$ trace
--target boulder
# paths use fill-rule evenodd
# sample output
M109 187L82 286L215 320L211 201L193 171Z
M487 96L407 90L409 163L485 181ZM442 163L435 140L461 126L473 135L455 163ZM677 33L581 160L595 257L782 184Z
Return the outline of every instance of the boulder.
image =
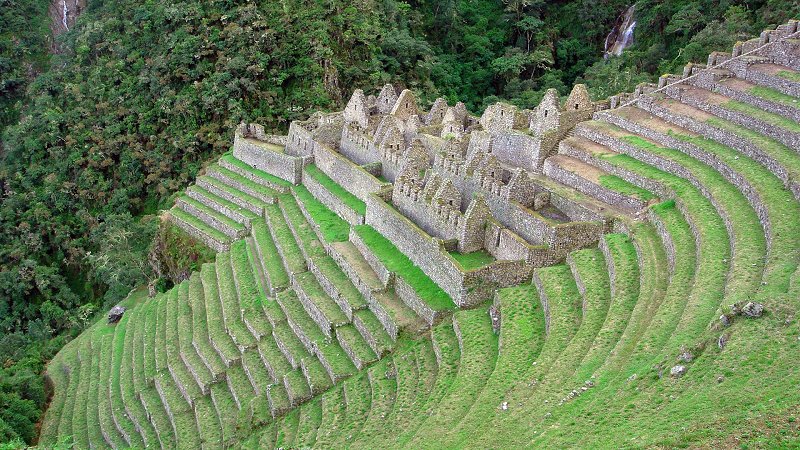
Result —
M763 304L755 302L749 302L745 304L741 311L743 315L753 318L760 317L763 313L764 308Z
M124 306L117 305L110 310L108 314L108 323L110 324L119 322L126 310Z
M687 370L686 366L682 365L677 365L673 367L672 367L670 371L670 375L677 378L681 377L685 374Z

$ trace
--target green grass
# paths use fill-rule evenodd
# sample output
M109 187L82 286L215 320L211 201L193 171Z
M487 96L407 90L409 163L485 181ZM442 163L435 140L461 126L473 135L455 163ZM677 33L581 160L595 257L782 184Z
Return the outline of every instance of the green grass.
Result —
M289 227L278 205L270 205L266 210L270 232L276 245L285 268L288 273L301 273L307 270L305 259L292 232Z
M259 338L269 333L271 327L264 314L262 306L267 300L256 279L258 275L254 273L249 250L249 244L247 240L240 240L231 245L230 256L234 277L238 290L239 306L242 310L243 320L251 331Z
M273 383L257 349L246 349L242 354L242 366L246 369L246 373L249 374L249 378L259 394L266 394L267 386ZM271 340L271 335L262 339L262 341Z
M178 198L185 203L213 218L224 224L237 232L245 229L244 225L213 209L198 201L193 198L184 195Z
M390 414L393 408L397 385L396 377L387 377L386 375L394 366L393 359L391 356L387 356L368 369L368 373L372 394L372 400L369 414L360 431L359 438L361 441L368 442L371 438L384 434L386 426L385 418Z
M262 339L258 345L258 352L261 357L263 363L266 363L269 367L268 371L270 375L275 374L270 383L275 383L282 379L283 375L292 369L292 367L280 351L271 335Z
M741 102L734 100L729 100L722 105L726 108L742 113L763 121L774 126L782 128L794 133L800 133L800 124L786 117L765 111L757 107L750 104Z
M240 305L231 264L231 254L228 252L217 253L216 262L216 270L219 286L219 297L221 301L222 309L222 318L228 331L239 347L250 347L256 344L257 339L248 328L242 318L242 309L247 307L244 305Z
M268 203L274 200L274 198L280 193L271 187L265 185L254 181L252 179L218 164L212 164L206 170L211 173L216 172L227 180L219 182L222 184L227 183L235 184L235 189L244 192L249 195L257 197ZM257 181L260 178L256 177ZM213 179L215 177L208 177Z
M394 344L389 335L375 314L370 309L364 309L353 312L353 322L361 325L366 331L366 333L374 339L376 344L374 351L379 354L390 351Z
M187 366L195 376L198 383L202 386L209 386L213 380L213 376L207 367L203 362L192 343L193 339L193 330L192 311L190 303L190 298L191 294L197 294L199 286L199 274L194 273L190 280L179 285L179 293L178 302L175 306L176 310L176 319L172 324L178 331L178 338L180 353ZM195 288L191 289L194 283Z
M196 418L198 425L198 430L201 442L205 447L221 448L223 444L223 435L220 422L210 397L205 396L196 400L195 406L196 412Z
M495 261L495 258L490 254L484 250L477 251L468 253L450 252L450 254L458 263L463 270L468 271L484 267Z
M774 89L762 86L754 86L747 90L751 94L764 99L778 103L780 103L797 108L800 108L800 99L783 93Z
M326 242L336 242L347 241L350 227L349 224L314 197L303 185L293 187L292 191L297 200L303 203L305 209L319 229L323 237Z
M780 70L775 74L779 77L789 80L797 82L800 82L800 73L794 71L784 70Z
M262 220L257 220L252 223L252 232L258 251L259 259L264 269L269 281L271 288L275 290L281 290L285 288L289 285L289 277L282 263L280 255L270 233L266 222Z
M244 162L234 157L231 151L229 151L221 156L220 160L230 164L247 172L267 183L287 188L293 185L289 182L266 172L256 169Z
M800 154L796 151L777 141L764 135L746 128L721 119L713 118L706 121L711 125L728 131L741 137L760 149L767 155L772 158L785 168L790 178L795 179L800 178Z
M197 181L203 181L217 189L233 197L238 198L249 204L261 209L267 206L269 203L248 193L226 184L218 179L210 176L200 176ZM224 170L224 168L218 168ZM261 189L266 189L262 187Z
M207 224L193 215L179 208L172 208L169 213L178 219L179 219L187 223L201 232L209 236L216 241L223 243L229 242L230 238L225 234Z
M186 192L193 192L212 201L214 203L218 205L240 214L245 217L251 220L259 216L251 210L242 207L235 203L225 198L211 192L197 185L191 185L186 190Z
M200 273L195 273L190 277L189 295L192 323L191 327L192 331L192 340L197 346L198 354L209 367L213 377L219 377L225 372L225 365L217 352L212 347L208 332L208 326L205 305L204 290Z
M317 431L321 423L322 417L321 402L318 398L302 405L299 410L299 416L296 434L295 435L294 445L299 448L304 447L311 447L315 445Z
M499 301L502 321L498 343L498 353L496 365L494 370L471 410L451 434L456 434L452 438L455 445L465 445L471 434L485 424L495 414L507 414L496 407L503 401L505 393L527 374L540 352L545 341L545 326L543 309L539 303L536 288L532 285L522 285L498 290L496 296Z
M209 338L212 344L224 360L229 362L234 361L239 359L239 350L232 338L228 333L223 318L222 306L219 295L218 284L215 264L207 263L202 266L201 271L201 277L203 286Z
M628 182L625 180L615 175L601 175L599 179L600 185L624 195L637 198L641 200L646 201L656 198L656 195L645 189Z
M301 370L299 368L288 372L284 376L283 381L290 399L295 405L311 397L311 390Z
M322 397L322 418L315 446L321 448L332 448L339 428L345 420L346 412L342 387L341 385L337 385L331 390L325 393Z
M300 414L300 408L295 408L287 414L279 421L277 431L274 448L294 448L293 444L296 438L299 424Z
M475 402L478 394L482 392L496 365L498 338L492 331L490 319L484 307L471 310L461 310L454 313L454 328L459 327L462 338L462 351L459 371L452 383L445 398L440 402L440 406L424 422L410 442L411 446L420 446L432 438L444 445L441 440L445 432L458 424Z
M371 390L367 372L363 371L357 375L347 380L343 383L344 396L346 403L346 419L339 428L338 433L338 439L334 444L334 448L340 448L345 446L354 440L367 418L369 413L372 399L371 396Z
M310 176L324 187L332 194L338 198L346 205L362 216L366 214L366 206L364 202L337 183L316 166L312 164L305 167L304 169Z
M236 437L236 432L238 411L234 400L230 392L226 383L216 383L210 387L210 395L220 421L223 437L226 442L232 442Z
M386 238L369 225L361 225L353 227L358 235L388 270L395 273L410 285L419 296L435 311L451 310L455 307L451 297L432 280L404 254Z

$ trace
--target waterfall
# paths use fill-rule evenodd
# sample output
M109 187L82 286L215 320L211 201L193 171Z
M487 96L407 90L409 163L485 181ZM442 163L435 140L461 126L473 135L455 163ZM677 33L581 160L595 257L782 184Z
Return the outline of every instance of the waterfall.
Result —
M604 45L604 58L611 56L619 56L623 53L624 49L630 46L633 42L633 34L637 23L634 19L635 4L633 4L616 20L615 24L610 33L606 37Z
M69 30L68 23L68 16L69 10L67 4L67 0L62 0L62 23L64 27L65 30Z

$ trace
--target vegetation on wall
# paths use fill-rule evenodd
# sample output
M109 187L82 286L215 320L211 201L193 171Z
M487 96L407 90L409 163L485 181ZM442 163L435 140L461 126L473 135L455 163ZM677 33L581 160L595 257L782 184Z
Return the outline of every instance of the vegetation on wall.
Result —
M800 8L794 0L639 0L635 43L621 58L602 59L604 38L631 0L594 1L494 0L399 0L243 2L226 0L192 1L123 0L91 1L73 28L62 36L62 53L49 57L48 0L0 0L0 272L0 440L35 440L35 424L46 401L41 373L44 364L69 336L76 335L95 314L117 302L139 283L161 284L176 281L211 257L203 249L191 248L190 240L148 218L170 205L172 195L193 180L203 165L228 150L235 125L244 120L278 130L314 111L342 107L352 89L392 83L417 90L425 103L444 95L450 102L463 101L475 114L499 98L523 107L534 107L548 87L565 94L574 82L586 82L594 98L602 98L679 68L689 60L703 61L710 50L728 49L737 40L798 15ZM161 256L160 265L149 260L154 245Z

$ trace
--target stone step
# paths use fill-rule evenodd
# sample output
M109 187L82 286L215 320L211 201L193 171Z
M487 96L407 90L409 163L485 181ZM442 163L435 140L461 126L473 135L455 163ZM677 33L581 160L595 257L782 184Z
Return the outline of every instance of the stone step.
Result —
M170 220L177 226L182 229L188 234L213 250L218 252L225 251L229 248L231 238L224 233L208 225L193 215L179 208L172 208L169 214Z
M126 386L123 381L125 373L122 364L129 365L125 358L126 340L129 348L131 339L127 339L127 328L130 317L123 315L122 319L115 325L113 337L111 368L108 387L111 404L111 416L115 426L129 446L143 446L144 442L137 429L137 423L130 417L125 405L125 398L136 395L132 392L132 386ZM71 371L70 390L74 392L80 380L79 366L75 365ZM74 394L68 397L69 404L65 404L65 410L70 411L74 410ZM63 430L59 425L59 434L67 433L72 434L70 419L66 419L70 428ZM62 426L64 420L62 416Z
M191 311L191 315L192 345L203 363L211 374L213 382L219 381L223 378L226 366L212 345L209 336L206 310L205 309L205 291L202 282L202 278L200 273L195 273L190 277L189 296L189 307Z
M249 240L241 240L231 245L230 258L232 273L240 310L240 317L252 335L258 340L269 334L271 328L262 306L267 300L256 279L258 273L254 272L250 254Z
M254 389L257 396L266 395L268 385L273 383L273 381L262 359L258 348L256 349L248 349L243 352L242 357L242 366L246 375ZM268 336L261 341L272 339Z
M458 373L450 386L447 394L423 423L409 443L409 447L415 447L440 434L442 429L451 429L459 423L469 411L477 397L476 395L464 395L464 392L481 392L496 366L498 338L492 329L491 318L484 307L471 310L459 310L453 313L452 325L459 344L461 358Z
M212 346L226 366L230 367L240 362L241 357L239 348L228 332L225 325L217 278L216 267L213 263L206 263L201 268L201 278L203 286L204 300L209 339Z
M301 362L301 369L311 390L312 397L328 390L333 385L333 381L327 371L317 357L306 357Z
M731 99L722 95L698 87L686 85L682 85L666 90L667 95L692 108L691 112L700 110L731 122L781 142L790 147L800 149L800 124L795 120L763 110L758 107ZM703 115L699 115L694 121L700 121L704 119ZM641 105L647 110L650 102ZM658 104L664 102L652 102Z
M290 280L281 260L281 257L273 239L266 221L262 220L257 220L252 222L252 235L258 257L257 262L261 265L262 271L266 279L267 289L267 296L274 296L279 292L285 289L289 286Z
M235 157L230 153L225 153L219 160L219 165L244 177L263 187L279 193L287 193L292 184L289 182L255 168L240 160Z
M333 337L333 329L349 322L347 317L339 306L333 299L329 297L325 291L311 272L305 272L307 273L297 274L292 277L292 285L297 296L308 314L317 324L327 338Z
M221 179L209 176L201 176L196 179L196 185L239 206L259 216L263 216L263 211L266 205L274 203L274 197L261 196L257 197L239 189L226 183L225 178Z
M242 312L237 293L230 258L230 253L225 252L216 254L216 272L222 316L217 318L218 321L221 318L225 325L226 330L241 351L247 348L251 348L255 346L258 339L247 326L245 322L242 318Z
M357 197L335 182L321 170L312 164L304 168L302 176L303 184L313 196L329 209L345 220L351 225L358 225L364 223L364 217L366 213L366 205Z
M186 365L181 352L178 324L178 305L182 291L188 290L188 280L172 290L167 293L166 310L166 327L165 340L163 344L166 348L167 362L167 371L174 383L174 387L180 392L188 407L193 405L194 399L202 395L204 387L200 385L198 380L190 368ZM161 377L162 384L166 384L169 379L165 376ZM173 387L162 386L163 390L170 389ZM173 408L178 407L173 404Z
M794 97L800 97L800 72L796 70L783 66L766 62L749 65L744 71L737 71L737 76L753 83L774 89Z
M311 398L312 392L306 378L301 369L295 369L285 374L283 378L283 383L286 390L289 401L292 407L296 407L303 403Z
M308 270L305 257L297 242L278 205L272 205L265 209L268 227L286 272L290 277L294 274L306 272Z
M247 232L246 227L242 224L233 220L221 213L190 197L184 195L176 199L175 208L180 209L192 215L210 227L224 234L229 238L235 240L245 236Z
M614 176L595 166L563 154L558 154L545 159L543 170L545 175L553 179L604 202L615 206L632 214L644 208L649 198L639 198L635 195L626 195L616 190L605 186L604 182L608 183Z
M795 194L795 198L800 199L800 153L786 145L751 129L727 120L710 113L670 99L657 102L647 106L647 110L655 116L666 121L685 128L736 150L758 162L780 178L784 185Z
M237 419L239 412L235 401L226 383L218 383L211 386L210 395L215 409L220 420L224 441L227 443L233 443L237 437Z
M194 413L196 424L200 437L201 445L203 449L220 448L224 447L224 438L219 417L218 417L212 401L208 395L196 400Z
M236 404L238 410L241 410L249 405L250 401L256 396L256 387L253 385L245 372L244 364L232 367L227 370L226 375L226 379L227 385L233 399Z
M791 96L774 89L758 85L734 76L729 72L724 72L730 76L719 76L707 82L696 81L696 77L689 81L696 86L705 88L734 100L750 104L763 110L786 117L800 123L800 98Z
M214 377L199 355L192 343L193 341L193 326L192 311L190 303L190 297L191 293L195 293L200 284L199 278L199 274L194 273L190 280L185 281L178 286L178 294L177 301L173 308L175 308L172 325L178 332L178 341L181 358L200 388L203 395L207 395L208 391L209 385L214 382ZM196 285L195 289L190 289L192 283Z
M378 358L382 357L392 349L394 342L376 315L371 309L367 309L354 312L352 320L353 325L358 330Z
M315 399L302 405L300 411L297 429L294 442L294 446L298 448L309 448L313 447L316 441L316 437L322 418L321 403L321 399Z
M211 209L248 228L250 223L253 218L258 217L258 214L253 212L209 191L202 187L195 184L188 187L185 191L185 195L201 203Z
M347 325L336 328L336 338L339 344L359 371L378 359L375 353L358 330L352 325Z
M271 413L274 419L284 414L293 407L292 406L284 384L282 383L270 385L267 392L267 396Z
M259 343L257 348L261 361L270 377L273 384L281 381L284 374L292 370L292 366L280 350L273 338L264 338Z
M366 441L373 437L382 435L386 428L385 418L389 416L393 409L396 396L397 387L396 372L392 356L390 355L384 358L374 365L367 369L367 375L370 383L371 397L371 404L369 413L360 433L360 440Z

